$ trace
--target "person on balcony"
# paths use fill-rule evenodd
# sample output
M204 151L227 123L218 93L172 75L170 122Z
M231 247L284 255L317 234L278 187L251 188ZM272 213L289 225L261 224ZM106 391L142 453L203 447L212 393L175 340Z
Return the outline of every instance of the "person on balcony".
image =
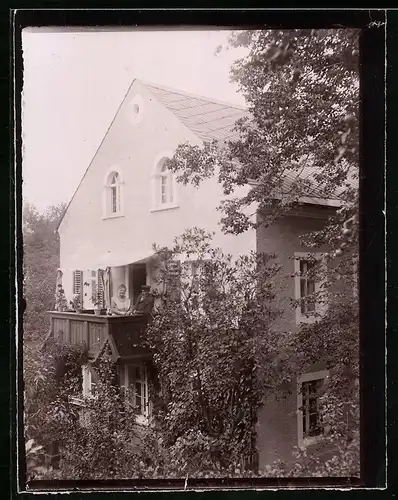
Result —
M131 313L131 303L130 299L126 295L126 286L123 284L119 286L117 296L112 297L111 302L111 310L112 314L123 316L130 315Z
M154 304L154 297L152 293L150 293L151 287L148 285L142 285L141 292L138 297L133 310L133 313L137 313L150 315L152 312Z

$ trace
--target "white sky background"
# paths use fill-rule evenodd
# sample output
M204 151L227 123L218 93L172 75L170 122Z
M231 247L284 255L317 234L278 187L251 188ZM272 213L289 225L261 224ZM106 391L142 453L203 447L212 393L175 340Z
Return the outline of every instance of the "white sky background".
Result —
M65 32L46 32L31 28L22 32L24 64L23 119L23 200L34 204L39 211L43 211L47 206L69 201L89 164L130 84L136 78L236 104L244 104L244 98L237 93L237 87L229 82L229 69L234 60L244 54L243 50L234 49L215 56L214 51L218 45L225 43L230 31L205 31Z

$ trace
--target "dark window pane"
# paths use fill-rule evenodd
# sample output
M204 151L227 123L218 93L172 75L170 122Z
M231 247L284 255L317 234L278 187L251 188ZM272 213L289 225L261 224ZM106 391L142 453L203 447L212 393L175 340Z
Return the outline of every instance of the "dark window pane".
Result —
M316 262L314 261L306 261L307 272L312 270L313 269L314 269Z
M91 373L91 377L92 383L94 383L95 384L98 380L98 375L97 371L93 368L90 368Z
M305 298L307 294L306 293L306 280L302 278L301 280L300 278L300 298ZM304 314L306 313L306 303L307 302L303 301L301 303L301 313Z
M319 390L323 384L323 380L318 380L314 381L310 381L302 384L303 396L303 437L317 436L322 433L321 418L319 412Z
M111 190L111 209L112 213L116 213L117 211L117 194L116 187L112 187Z
M310 313L315 312L315 304L314 300L307 300L307 313Z
M316 436L320 434L321 432L319 425L318 413L310 413L309 416L309 436Z

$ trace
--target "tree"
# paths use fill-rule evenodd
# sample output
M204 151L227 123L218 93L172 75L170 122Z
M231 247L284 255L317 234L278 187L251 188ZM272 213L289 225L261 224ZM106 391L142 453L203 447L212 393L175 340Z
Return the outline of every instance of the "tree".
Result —
M261 403L264 388L273 378L267 362L274 358L280 347L281 336L272 331L272 323L279 313L274 295L272 277L278 269L270 256L251 254L235 261L211 245L212 235L194 227L175 240L172 248L157 248L158 264L158 298L161 304L147 330L145 340L153 355L154 374L151 395L154 405L152 423L147 429L136 422L137 409L130 404L129 389L120 387L116 382L116 368L106 351L95 368L98 376L93 397L80 398L80 405L70 396L79 395L81 384L81 365L87 362L87 354L83 346L71 346L48 338L38 357L29 359L25 369L25 382L31 390L27 395L25 418L26 440L47 448L54 442L58 443L61 453L59 469L37 472L37 466L30 468L30 476L69 479L105 479L201 476L212 477L242 474L242 459L255 452L255 426L257 409Z
M194 227L175 240L172 248L157 248L159 263L157 279L162 305L148 329L147 336L157 371L158 388L155 392L155 418L165 446L169 449L172 465L182 473L197 476L211 474L221 476L240 467L242 460L255 452L255 427L257 412L263 398L264 390L271 382L271 369L267 362L275 357L284 336L273 332L273 322L279 313L275 299L272 278L277 270L271 256L251 254L235 260L210 244L212 235Z
M246 47L249 54L236 62L231 69L231 79L237 83L247 102L248 116L235 123L239 139L204 144L203 148L181 143L168 166L178 174L177 180L185 184L190 182L197 186L205 178L217 175L226 195L231 195L236 187L250 185L251 189L246 195L225 200L220 205L223 227L226 232L239 233L255 225L244 209L254 203L269 215L261 222L268 225L282 212L286 214L303 196L336 197L342 201L341 211L330 221L331 231L338 228L335 236L342 237L342 222L347 221L356 226L358 164L358 108L359 100L358 31L349 29L337 30L261 30L234 32L230 40L231 47Z
M35 461L27 462L28 474L28 479L38 474L37 466L45 466L45 454L50 452L54 444L60 441L60 435L63 431L70 416L67 410L70 395L79 394L82 382L81 377L81 365L87 357L84 346L77 346L65 344L48 338L45 343L39 346L35 343L24 343L24 419L25 439L26 443L33 442L39 446L40 454ZM43 469L40 473L47 472Z
M85 397L73 400L68 399L64 404L64 418L53 435L60 444L60 458L59 469L54 476L64 479L130 479L139 477L144 465L142 461L148 450L140 444L146 429L141 430L136 421L137 410L131 402L130 392L129 388L121 388L117 383L117 370L109 352L105 352L93 368L97 375L95 389L92 394Z
M44 470L30 464L29 477L72 479L100 479L147 478L248 476L256 473L244 468L245 460L255 453L255 427L257 412L267 391L278 391L280 383L293 376L294 366L285 362L295 355L296 368L305 366L326 353L324 341L337 378L341 382L346 357L350 357L355 346L356 330L352 330L350 342L341 343L334 330L344 330L347 326L329 318L318 331L315 344L310 330L302 330L296 338L276 330L273 323L280 313L274 291L274 278L279 269L272 256L251 254L235 261L211 245L211 235L195 228L176 239L172 248L158 248L158 298L161 304L145 335L146 343L153 353L154 375L150 394L154 404L152 424L145 428L136 423L137 410L129 401L129 390L117 386L115 367L106 351L95 366L98 377L93 397L81 398L81 365L88 361L84 346L72 346L48 338L38 357L28 359L25 369L25 382L30 391L26 394L25 415L26 440L48 449L54 441L59 444L61 455L58 470ZM332 400L333 392L329 393L327 404L333 404L334 413L328 412L331 439L339 445L346 434L340 416L342 401L340 384L337 402ZM280 463L264 473L289 475L316 473L330 475L326 465L310 459L306 466L302 458L294 470L287 470ZM353 439L334 459L332 471L343 471L353 453ZM335 357L344 355L341 365L336 366ZM355 317L345 319L355 324ZM70 396L78 396L79 404ZM337 470L336 457L340 460Z
M339 450L331 463L315 466L318 474L330 475L330 466L337 473L342 470L358 472L359 456L358 339L358 303L352 292L358 273L352 262L358 263L358 182L359 174L358 151L358 106L359 102L358 31L350 29L329 30L275 30L234 32L230 39L230 47L247 47L247 56L235 62L231 69L231 79L237 83L247 102L248 115L236 123L237 139L220 142L205 143L203 147L180 144L168 167L176 173L178 182L198 186L203 179L216 176L227 198L219 206L224 232L238 234L259 224L272 225L278 217L287 215L305 196L340 200L340 205L322 229L302 236L302 243L309 248L316 248L326 244L330 249L327 285L318 295L327 294L333 305L322 319L311 325L304 326L287 340L283 350L290 363L285 364L283 377L291 379L297 371L304 371L319 359L323 359L332 372L324 400L329 418L330 438ZM300 462L292 471L283 470L287 475L304 474L309 470ZM254 205L263 216L254 221L246 209ZM233 193L241 186L249 186L247 193L238 197ZM339 459L343 466L335 467Z
M41 435L44 428L43 419L45 412L50 410L49 404L56 396L56 383L57 371L54 365L48 362L53 359L54 352L45 358L40 350L43 341L48 331L48 320L46 312L54 307L55 295L55 281L56 271L59 265L59 242L56 227L59 220L65 209L65 204L49 207L41 215L33 205L25 204L23 211L23 248L24 296L26 303L26 308L24 312L24 341L23 345L24 365L25 407L25 429L27 442L33 439L38 445L32 445L28 448L31 455L33 450L37 453L43 454L48 443ZM47 431L52 424L49 420Z
M45 312L54 308L55 282L56 271L59 265L59 240L56 230L57 224L66 207L65 204L49 207L44 213L40 214L33 205L25 204L23 214L23 245L24 255L23 259L24 281L24 295L26 303L26 309L24 313L24 332L25 340L43 338L48 329L48 321Z
M38 443L37 449L43 453L56 449L59 454L59 467L55 470L44 461L43 456L36 457L36 461L28 460L28 479L37 478L87 479L109 479L127 477L134 477L136 457L132 445L135 434L135 409L126 403L127 399L114 382L115 366L106 352L96 368L98 376L97 389L94 397L82 397L82 365L87 362L87 353L84 345L78 346L48 339L36 357L29 360L25 367L25 378L29 389L25 399L25 438L27 443ZM96 424L90 426L90 420Z

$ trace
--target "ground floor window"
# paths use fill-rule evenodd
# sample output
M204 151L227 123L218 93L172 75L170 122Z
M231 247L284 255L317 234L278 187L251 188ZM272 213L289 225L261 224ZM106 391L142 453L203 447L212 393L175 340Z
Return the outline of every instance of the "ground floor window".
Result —
M320 398L323 386L328 376L328 370L304 374L298 378L297 386L298 440L299 447L305 447L318 441L322 436L324 431L322 423L322 417L320 405Z
M83 397L91 397L95 395L95 391L97 380L97 374L92 366L88 364L82 366L82 389Z
M122 366L122 382L125 387L129 388L133 403L140 415L146 419L148 419L150 415L150 406L148 390L148 377L147 368L144 363L129 363Z
M150 416L151 408L149 399L148 382L148 375L145 363L130 363L119 366L119 374L120 386L129 388L129 397L131 397L133 405L137 408L139 416L143 418L137 420L147 421ZM90 364L82 365L82 393L84 398L95 396L98 376L95 370Z

